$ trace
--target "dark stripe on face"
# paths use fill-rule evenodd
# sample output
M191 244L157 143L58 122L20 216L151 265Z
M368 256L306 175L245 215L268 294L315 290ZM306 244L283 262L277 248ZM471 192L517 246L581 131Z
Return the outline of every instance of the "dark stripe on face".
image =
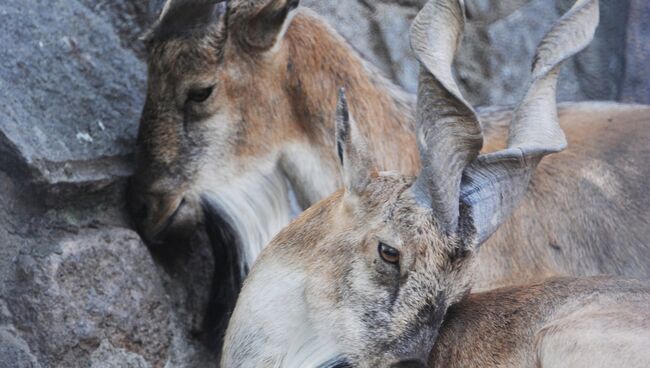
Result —
M417 356L428 352L427 346L432 347L437 338L438 332L446 314L447 306L446 296L445 292L439 292L434 301L423 304L398 337L382 344L381 349L394 352L398 355Z
M415 340L418 345L422 343L434 343L445 316L447 309L446 292L439 292L436 296L434 303L427 303L418 311L417 318L409 323L406 332L401 339L405 339L407 341L414 341L414 338L424 338L428 336L434 341L419 341Z

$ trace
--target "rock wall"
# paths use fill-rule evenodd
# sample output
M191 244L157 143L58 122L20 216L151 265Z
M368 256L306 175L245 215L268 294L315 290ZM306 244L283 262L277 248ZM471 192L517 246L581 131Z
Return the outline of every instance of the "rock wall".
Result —
M215 367L216 357L197 337L207 303L212 269L209 251L200 240L181 247L182 253L167 257L151 254L130 227L123 208L124 185L132 169L132 149L145 88L144 50L137 39L161 5L159 0L144 1L34 0L0 2L0 173L0 367ZM475 105L516 103L525 88L534 46L558 15L570 5L569 0L467 0L469 22L465 43L458 61L458 77L467 96ZM595 43L565 68L560 93L561 99L608 99L650 103L650 79L645 71L650 58L647 41L650 36L650 7L646 0L602 0L602 24ZM425 0L303 0L303 4L320 12L366 57L407 90L415 91L417 66L407 46L408 25Z
M463 92L474 105L512 105L519 101L527 87L531 63L536 46L560 15L568 10L574 0L466 0L468 22L464 42L457 60L458 78ZM601 23L594 41L590 47L568 63L563 70L558 94L561 101L597 99L602 100L623 100L629 102L650 103L650 95L647 90L648 75L642 71L649 54L645 43L650 35L648 31L648 2L641 0L601 0ZM335 1L303 0L303 3L319 11L367 58L377 65L390 77L410 92L416 92L418 66L412 56L407 38L409 24L426 0L341 0Z

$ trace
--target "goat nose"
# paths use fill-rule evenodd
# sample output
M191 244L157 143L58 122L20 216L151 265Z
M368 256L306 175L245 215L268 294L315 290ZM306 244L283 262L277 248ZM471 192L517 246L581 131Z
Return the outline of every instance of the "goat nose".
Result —
M416 359L412 359L410 360L403 360L398 362L391 365L391 368L426 368L426 365L421 361Z

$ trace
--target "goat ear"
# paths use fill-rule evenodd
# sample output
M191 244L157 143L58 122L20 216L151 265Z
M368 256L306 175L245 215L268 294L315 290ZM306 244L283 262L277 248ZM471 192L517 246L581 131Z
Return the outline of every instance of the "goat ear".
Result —
M512 213L525 194L535 168L545 155L561 151L566 147L567 143L558 121L555 91L561 63L583 49L591 42L598 24L599 14L598 0L578 0L574 5L555 25L538 47L533 66L533 81L527 93L515 112L511 125L507 150L481 155L468 166L463 173L460 198L461 204L460 234L470 246L478 246L488 239Z
M299 6L299 0L231 0L229 3L229 34L236 38L240 46L249 51L266 51L272 48L279 40L283 35L291 20L292 11Z
M159 17L152 28L144 35L144 40L165 39L175 36L190 34L197 31L202 31L215 24L221 22L225 14L226 8L226 0L167 0L164 4L163 8Z
M336 115L336 138L337 156L339 160L343 179L346 191L350 193L360 194L364 191L370 180L374 171L374 165L364 140L359 131L355 121L351 116L348 107L345 91L342 88L339 93Z

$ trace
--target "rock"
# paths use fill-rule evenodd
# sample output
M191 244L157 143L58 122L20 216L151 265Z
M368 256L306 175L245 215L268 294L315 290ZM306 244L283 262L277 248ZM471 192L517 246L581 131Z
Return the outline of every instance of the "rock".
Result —
M96 13L79 1L56 0L52 1L36 0L32 1L3 2L0 6L0 78L0 108L3 112L0 128L0 168L8 172L18 172L27 176L29 180L49 186L94 183L102 188L115 180L130 175L130 158L144 95L145 66L133 50L121 46L130 38L121 39L119 30L108 20ZM126 5L131 2L117 1ZM121 9L116 4L111 7Z
M76 234L64 234L48 241L55 242L55 251L44 257L33 254L21 254L17 260L17 283L9 298L9 308L13 317L13 324L41 362L50 366L81 367L100 367L101 357L110 355L118 367L161 367L172 362L186 367L189 361L198 361L210 356L189 336L188 329L177 315L178 311L163 284L163 279L148 250L133 231L119 228L97 229L79 229ZM193 350L199 357L185 356Z
M470 35L485 34L476 38L468 37L459 57L460 65L465 66L457 72L466 86L463 91L475 105L511 105L519 102L527 89L530 76L530 68L537 46L558 17L554 4L544 0L536 0L528 3L504 18L499 19L485 27L481 24L473 24L468 27L472 30ZM579 89L571 61L564 68L558 95L560 100L572 99L577 100L585 99ZM467 59L465 52L482 57ZM473 71L475 74L465 74L465 71ZM476 43L471 40L479 38ZM471 49L481 49L477 51Z
M40 368L41 366L36 359L31 353L26 343L21 339L16 336L13 332L6 328L0 328L0 368Z
M144 57L144 45L139 40L145 30L152 22L153 15L151 12L153 6L158 6L155 1L110 1L100 2L89 0L77 0L101 18L110 22L121 42L120 43L123 48L135 50L139 56Z
M531 0L470 0L466 2L466 11L468 20L473 23L484 23L488 24L508 16Z
M10 305L16 328L24 333L25 338L41 359L55 366L81 367L89 366L90 354L97 349L103 340L108 339L113 345L144 357L155 364L164 364L172 339L173 329L170 305L152 259L136 234L129 230L115 229L97 230L82 230L76 235L65 235L59 240L49 240L56 242L56 251L43 258L29 254L22 254L17 261L19 278Z
M416 8L392 4L386 4L378 3L375 7L373 20L378 29L382 44L385 45L386 53L390 66L390 72L389 76L400 84L405 89L411 93L416 93L418 82L419 63L415 59L410 47L404 47L404 41L409 33L411 24L417 13Z
M650 41L648 40L650 35L650 3L646 0L632 0L630 5L629 18L626 47L627 53L625 68L624 86L621 97L623 101L650 104L650 73L647 72L650 65Z
M91 368L111 368L115 367L130 368L149 368L150 366L141 356L129 352L123 349L116 348L107 340L103 340L100 345L99 348L92 353L90 358L91 362Z
M634 52L634 50L626 50L626 31L623 25L628 21L629 5L629 0L600 0L600 23L593 41L586 49L574 58L575 72L580 88L586 99L601 100L617 100L620 96L624 81L623 77L625 68L626 51ZM568 0L558 1L558 8L560 13L566 12L573 3Z

